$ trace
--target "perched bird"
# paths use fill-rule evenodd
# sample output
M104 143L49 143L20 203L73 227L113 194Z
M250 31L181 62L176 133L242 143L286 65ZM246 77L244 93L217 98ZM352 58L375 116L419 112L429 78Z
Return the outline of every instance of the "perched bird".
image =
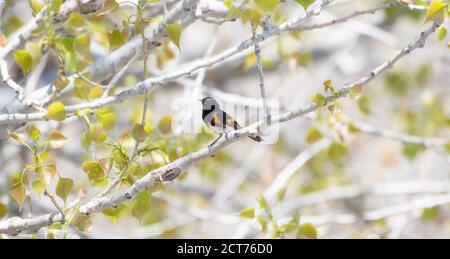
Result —
M237 130L242 128L235 119L234 119L219 107L221 106L218 103L213 97L207 97L199 100L202 102L203 109L202 107L202 118L205 124L219 134L219 138L217 138L214 142L209 145L209 149L221 138L223 134L233 130ZM252 133L247 136L255 141L260 142L263 140L260 136L254 133Z

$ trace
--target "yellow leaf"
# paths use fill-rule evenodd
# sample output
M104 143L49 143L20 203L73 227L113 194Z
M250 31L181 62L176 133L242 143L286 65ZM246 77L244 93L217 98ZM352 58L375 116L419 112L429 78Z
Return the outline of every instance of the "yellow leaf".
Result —
M50 137L49 142L51 147L55 149L60 148L66 143L69 139L60 132L56 130L54 130L50 133Z
M47 117L50 119L58 121L62 121L64 120L66 116L66 112L64 104L61 102L54 102L48 107L47 112Z
M437 23L442 23L444 20L445 16L445 12L444 7L446 7L447 4L442 3L440 0L433 0L427 8L427 11L425 17L425 22L433 21Z
M171 42L175 44L179 50L180 48L180 47L181 29L182 31L181 26L180 24L168 24L166 27L166 31L167 35Z

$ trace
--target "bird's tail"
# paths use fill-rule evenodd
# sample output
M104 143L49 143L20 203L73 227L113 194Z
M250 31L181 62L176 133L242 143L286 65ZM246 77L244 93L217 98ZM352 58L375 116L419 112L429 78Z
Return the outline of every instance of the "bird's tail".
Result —
M262 136L260 136L255 133L252 133L248 135L249 138L257 142L261 142L264 140L260 137Z

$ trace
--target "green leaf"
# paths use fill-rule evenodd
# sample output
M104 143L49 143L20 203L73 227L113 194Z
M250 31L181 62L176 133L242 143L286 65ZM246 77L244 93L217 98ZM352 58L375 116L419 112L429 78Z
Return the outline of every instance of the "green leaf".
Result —
M38 128L33 124L30 124L28 127L28 133L31 138L36 142L40 139L40 132Z
M2 203L0 203L0 219L4 217L7 213L8 212L8 208Z
M57 13L59 10L62 4L63 0L52 0L51 2L50 0L50 4L48 8L48 9L50 12Z
M317 239L317 231L313 224L307 223L300 225L297 234L297 238L316 239Z
M83 132L81 139L81 144L84 149L88 150L90 147L92 143L92 140L90 136L89 132Z
M37 179L32 182L32 188L35 193L40 194L44 193L44 192L46 188L46 184L42 181L39 179Z
M148 213L151 207L151 200L150 195L148 191L144 191L139 194L136 198L136 200L132 208L132 215L137 218L141 222L146 214Z
M267 12L274 11L276 9L280 2L280 0L254 0L257 5L262 9Z
M439 207L437 206L433 206L435 207L426 208L422 210L422 220L426 222L429 221L437 219L439 215Z
M357 103L359 110L359 111L365 115L367 115L371 114L372 110L371 111L371 106L369 97L366 95L364 95L360 97Z
M297 230L298 226L299 227L297 222L291 221L290 221L281 227L281 231L286 234L289 233L293 232L293 231Z
M114 208L108 208L102 211L102 212L108 219L114 223L125 214L128 208L126 205L122 204L121 204Z
M323 106L325 105L326 101L326 97L323 95L319 93L313 96L313 101L316 105Z
M35 14L37 13L43 8L45 4L44 0L28 0L29 2L29 4L31 8Z
M330 158L331 159L336 162L338 161L346 155L347 155L348 152L347 147L340 143L336 142L329 147L328 151L328 155Z
M285 188L281 188L277 193L277 203L280 204L284 199L286 194L287 188L288 187L283 187Z
M50 134L49 143L52 148L57 149L63 147L70 139L65 136L60 132L56 130L52 130L52 131Z
M48 107L47 112L47 117L50 119L58 121L62 121L65 120L66 116L66 112L64 104L61 102L54 102Z
M415 159L419 153L421 153L424 149L424 147L422 145L410 144L407 143L403 145L403 152L406 157L411 161Z
M323 138L323 134L316 128L312 128L308 131L306 139L308 143L314 143L322 139Z
M444 26L441 26L438 31L438 41L441 42L443 41L447 34L447 31Z
M247 208L243 209L240 213L240 217L248 219L253 219L255 216L255 209L253 208Z
M263 234L266 234L267 230L267 226L268 226L266 219L261 215L260 214L257 218L258 221L261 226L262 229L261 230Z
M259 195L257 199L260 207L263 210L265 210L269 208L269 205L267 200L263 195Z
M31 69L33 65L33 60L31 55L25 50L16 50L13 55L13 57L15 61L20 67L24 76L28 74L28 73Z
M82 29L85 23L84 18L84 16L79 13L75 12L74 12L72 13L71 13L64 26L66 27L66 29L73 33L75 33L80 30L81 27Z
M85 59L90 60L91 58L90 48L91 40L89 36L90 35L84 34L77 36L74 41L74 49L77 55L80 59Z
M112 50L118 48L124 44L125 40L121 31L116 29L109 31L108 33L109 49Z
M225 5L226 6L229 8L232 8L233 6L233 1L231 0L224 0L223 2Z
M166 33L170 41L176 45L178 49L180 49L181 51L180 45L181 33L182 29L180 24L167 24L166 27Z
M103 107L103 108L96 110L95 114L96 114L101 123L102 123L105 130L110 130L114 129L114 127L117 121L117 116L115 112L110 108Z
M60 178L57 184L56 189L56 195L62 199L65 203L68 195L71 191L73 187L73 180L69 178Z
M298 2L306 11L309 7L309 6L313 4L316 0L296 0L297 4Z
M87 174L90 181L94 183L98 183L103 181L106 177L106 173L104 169L102 167L99 162L95 161L86 161L82 163L82 167L83 171Z

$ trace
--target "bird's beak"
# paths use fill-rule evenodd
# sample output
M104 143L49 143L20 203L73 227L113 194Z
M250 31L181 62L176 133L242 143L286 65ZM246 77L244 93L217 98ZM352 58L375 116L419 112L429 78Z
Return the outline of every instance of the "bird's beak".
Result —
M196 99L201 102L202 102L202 99Z

